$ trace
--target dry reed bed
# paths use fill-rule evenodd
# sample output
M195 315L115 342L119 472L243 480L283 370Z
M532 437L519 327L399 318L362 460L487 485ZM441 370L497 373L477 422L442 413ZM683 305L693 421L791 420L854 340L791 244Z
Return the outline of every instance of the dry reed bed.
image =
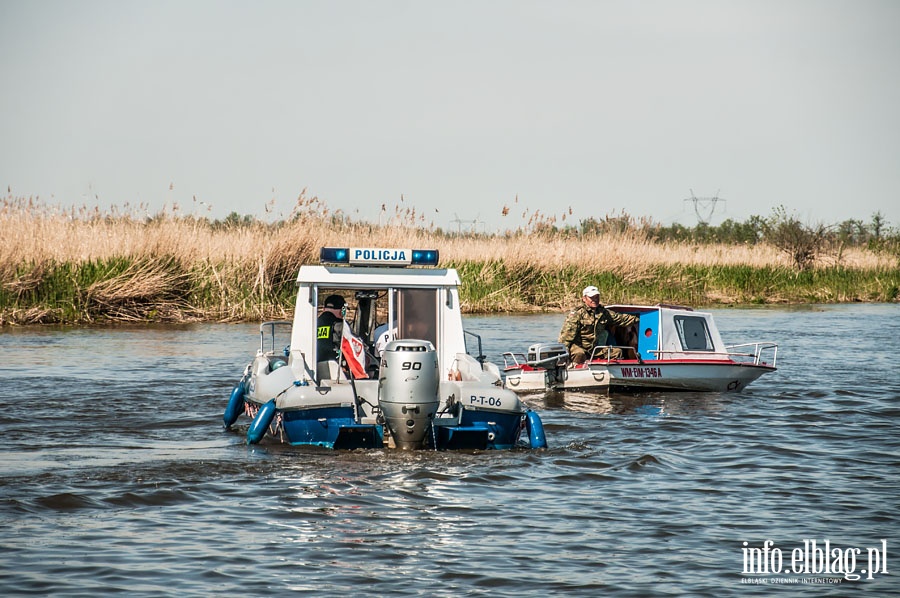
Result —
M0 323L105 319L126 320L250 319L287 316L297 267L317 261L321 246L380 246L437 248L443 263L459 267L464 281L464 308L470 311L514 311L563 306L571 302L583 284L603 284L613 290L607 300L669 300L675 292L681 299L699 302L741 302L770 293L772 301L782 299L769 283L756 284L763 289L744 291L708 281L709 276L684 278L684 268L746 267L756 270L790 270L789 258L770 245L707 245L656 243L636 231L588 236L566 236L518 232L503 236L448 236L392 217L384 226L353 223L324 210L318 200L301 197L289 221L272 224L252 222L236 226L212 226L208 220L165 213L147 218L125 211L102 214L96 211L62 209L13 197L0 203L0 286L14 300L3 307ZM837 265L850 270L897 272L896 258L851 248L841 254ZM74 289L43 305L29 295L42 286L67 286L70 282ZM805 296L814 300L854 300L853 292L834 292L826 288ZM816 267L823 270L835 265L835 258L821 260ZM875 298L883 291L865 290Z
M727 245L660 244L626 234L563 239L538 235L499 237L449 237L406 226L329 225L321 220L305 218L277 227L261 225L213 229L205 221L188 218L166 218L143 222L130 217L104 218L88 221L70 218L62 214L31 214L20 212L0 213L0 232L4 239L0 261L6 265L81 262L121 257L150 258L167 255L186 263L205 262L218 264L241 263L264 264L274 256L295 253L314 259L319 246L425 246L439 248L443 261L460 262L502 261L512 267L527 265L549 270L568 267L594 267L601 265L622 273L640 273L649 265L747 265L756 267L789 265L784 255L770 245L735 246ZM892 267L894 258L852 248L842 255L842 265L855 268Z
M562 238L537 234L482 237L440 235L424 229L400 225L332 224L323 219L307 216L277 227L262 224L212 229L207 221L197 219L165 217L145 222L128 216L87 220L68 217L63 213L33 213L0 210L0 233L3 237L0 261L3 265L79 262L120 257L149 258L167 255L186 263L205 262L219 264L263 263L282 254L300 253L315 260L320 246L419 246L439 249L444 262L481 262L499 260L511 267L527 265L549 270L570 267L604 267L620 273L641 276L649 265L744 265L754 267L791 266L787 256L771 245L701 245L677 243L656 243L637 234L623 234ZM849 268L872 269L895 267L897 258L851 247L843 252L839 264ZM824 258L819 266L835 265L835 258Z

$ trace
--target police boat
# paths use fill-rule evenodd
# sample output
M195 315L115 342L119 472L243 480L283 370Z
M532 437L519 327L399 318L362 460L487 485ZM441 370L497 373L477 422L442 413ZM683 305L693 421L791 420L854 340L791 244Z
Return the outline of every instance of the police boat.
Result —
M711 314L687 307L661 304L655 306L613 305L607 307L616 312L637 316L640 320L631 326L614 328L609 336L612 345L594 347L588 359L582 364L573 364L564 345L550 342L530 344L525 353L503 352L504 386L519 393L531 393L548 390L602 391L607 393L661 391L739 392L765 374L776 371L777 342L758 342L725 346Z
M321 248L319 265L304 265L298 270L296 308L292 321L267 321L260 324L260 348L230 395L223 417L225 429L233 429L241 418L251 421L246 431L247 443L274 442L339 449L485 449L544 448L547 444L541 420L512 390L503 387L500 368L485 360L479 336L463 329L458 290L460 280L455 270L438 268L438 250L359 248ZM326 306L343 305L337 316L320 324Z

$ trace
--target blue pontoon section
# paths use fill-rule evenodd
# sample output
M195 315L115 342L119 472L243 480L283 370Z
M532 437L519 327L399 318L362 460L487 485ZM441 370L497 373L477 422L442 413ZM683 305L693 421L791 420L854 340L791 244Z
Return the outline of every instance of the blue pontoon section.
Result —
M522 427L522 413L502 413L464 409L458 424L453 420L453 425L442 425L439 419L435 421L435 439L439 450L485 450L489 449L500 450L506 450L514 448L518 442Z
M341 406L312 409L282 411L282 425L288 441L293 445L307 445L338 449L371 448L382 448L384 443L382 426L374 424L360 424L355 421L352 407Z

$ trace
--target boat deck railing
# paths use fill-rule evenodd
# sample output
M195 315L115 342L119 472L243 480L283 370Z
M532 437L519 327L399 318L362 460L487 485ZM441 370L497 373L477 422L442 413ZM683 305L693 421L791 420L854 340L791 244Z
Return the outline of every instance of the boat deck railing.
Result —
M464 341L466 353L470 355L472 354L466 341L467 336L473 337L477 343L477 355L472 356L483 366L486 359L482 349L482 340L481 336L477 334L464 329L463 331L464 335Z
M528 363L524 353L504 352L502 356L504 363L504 369L520 368Z
M726 352L670 351L649 350L658 359L668 359L689 357L725 360L761 366L776 367L778 343L770 342L756 342L725 346ZM513 369L525 366L536 367L551 367L559 362L559 357L555 356L539 361L529 361L525 354L514 352L504 352L502 356L504 361L504 369ZM590 356L589 363L609 363L620 360L611 358L609 349L617 348L622 350L623 359L639 359L638 355L633 346L599 346L594 348Z
M276 344L281 344L286 340L288 344L283 346L283 351L286 357L289 352L289 348L292 326L292 322L284 320L277 320L273 321L267 321L260 324L260 353L264 354L268 352L273 354L276 350Z
M693 359L706 359L736 362L742 364L771 367L775 367L777 356L777 343L771 342L756 342L725 346L726 352L702 351L696 351L652 350L648 352L652 354L659 360L686 358Z
M777 343L771 342L756 342L754 343L746 343L728 346L726 348L729 357L736 361L758 365L775 367L777 359Z

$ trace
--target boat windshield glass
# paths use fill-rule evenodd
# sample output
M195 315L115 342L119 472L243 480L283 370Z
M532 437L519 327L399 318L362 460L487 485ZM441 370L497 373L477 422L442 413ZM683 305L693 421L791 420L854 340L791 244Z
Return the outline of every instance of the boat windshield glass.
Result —
M396 302L396 308L398 323L398 339L415 339L428 340L437 348L437 314L438 302L436 289L397 289Z
M697 316L675 316L674 320L683 349L687 351L714 351L713 345L706 321L704 318Z

